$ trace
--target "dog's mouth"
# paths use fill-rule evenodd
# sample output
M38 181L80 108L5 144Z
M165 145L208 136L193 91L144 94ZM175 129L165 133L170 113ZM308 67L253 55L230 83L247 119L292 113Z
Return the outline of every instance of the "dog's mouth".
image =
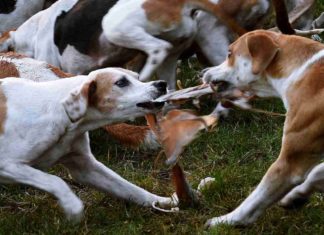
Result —
M160 109L164 106L165 102L158 102L152 101L149 101L145 102L137 103L136 106L142 108L150 110Z
M226 81L221 80L219 81L214 81L210 84L214 87L215 87L215 92L220 93L230 90L230 89L234 87L233 86L232 84Z

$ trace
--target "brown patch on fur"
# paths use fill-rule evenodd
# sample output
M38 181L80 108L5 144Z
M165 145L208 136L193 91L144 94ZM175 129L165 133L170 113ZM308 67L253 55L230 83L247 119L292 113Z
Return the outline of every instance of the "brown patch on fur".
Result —
M7 31L3 33L2 34L0 38L0 43L2 43L9 39L10 37L10 32L12 31L16 31L14 30L9 30L11 31Z
M180 23L182 19L182 10L184 6L185 2L185 0L146 0L143 5L143 9L145 10L147 17L151 22L159 23L163 28L169 28Z
M289 107L284 128L284 135L280 158L285 160L289 165L289 172L297 176L301 176L303 177L306 172L319 161L324 151L324 114L324 59L321 59L310 66L302 77L289 88L287 96Z
M222 10L230 16L235 17L242 11L248 11L254 6L258 4L257 0L221 0L220 2L219 0L219 5Z
M64 72L58 68L49 64L48 65L47 67L58 77L61 78L66 78L75 76L75 75L68 73Z
M237 56L243 56L252 60L253 61L250 50L252 44L250 42L250 49L248 43L249 38L254 38L254 41L259 43L258 47L262 48L260 57L258 60L268 59L270 55L274 55L270 52L279 48L279 49L275 56L262 72L265 72L274 78L280 78L287 77L296 69L303 65L305 61L317 52L324 49L324 45L307 38L297 36L285 35L279 33L263 30L258 30L247 33L228 47L232 53L231 57L227 61L229 66L234 66L235 58ZM266 37L270 40L265 40Z
M247 36L247 45L250 55L252 58L252 70L253 74L259 74L263 72L270 64L273 60L276 55L279 51L279 47L277 43L270 37L266 35L262 34L258 34L256 35L251 35Z
M133 148L137 148L141 146L140 145L144 143L146 135L150 130L151 129L147 126L140 126L125 124L127 123L121 123L123 124L109 125L104 127L104 128L108 133L109 135L118 141L122 144L129 146Z
M217 17L236 34L241 35L247 31L240 26L239 26L235 20L222 9L218 4L214 4L208 0L146 0L142 6L146 14L148 19L152 22L158 23L162 28L167 29L178 26L182 20L182 15L183 9L186 4L190 4L200 9L208 12L213 14ZM251 0L249 1L255 1Z
M4 61L0 61L0 79L8 77L20 77L20 76L19 72L14 64L10 62Z
M182 205L193 205L197 200L195 197L195 193L186 179L185 174L179 164L176 164L172 169L172 177L173 183L175 186L176 193L178 197L181 204Z
M1 81L0 84L0 134L4 133L4 125L6 120L7 114L7 103L6 105L7 100L1 88Z
M305 61L311 57L316 53L324 49L324 45L322 44L306 38L295 36L291 36L281 35L277 42L279 46L280 50L267 70L267 72L273 77L286 77L299 67L303 65Z
M90 102L89 100L89 104L94 106L95 107L101 112L107 112L111 110L115 107L115 103L113 99L107 101L107 95L111 92L113 85L113 81L112 76L114 75L107 73L103 74L98 74L95 79L96 85L96 91L92 96ZM107 79L110 78L112 79Z
M2 57L13 59L18 59L27 58L27 56L14 52L10 51L11 52L1 53L0 54L0 60L1 58Z

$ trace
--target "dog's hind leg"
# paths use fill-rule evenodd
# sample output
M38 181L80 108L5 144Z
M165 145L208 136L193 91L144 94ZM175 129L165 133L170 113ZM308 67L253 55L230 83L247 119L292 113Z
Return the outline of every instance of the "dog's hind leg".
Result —
M317 191L322 192L324 192L324 163L321 163L312 169L312 170L307 177L305 181L301 184L292 189L279 203L279 205L284 207L287 208L296 208L301 206L305 204L308 200L312 193Z
M60 204L63 208L66 214L68 219L75 221L79 221L82 217L83 211L83 204L80 199L76 196L65 182L60 178L56 176L52 175L46 173L31 167L27 165L19 164L11 164L0 167L0 179L7 183L9 182L14 183L18 183L28 185L45 191L53 195L58 199Z
M157 70L157 77L159 80L163 80L167 82L168 84L168 89L172 90L176 90L176 79L177 61L179 56L177 55L172 55L165 59L165 60Z
M241 205L232 212L224 216L213 218L207 221L206 226L210 228L219 224L240 225L246 226L254 222L266 209L279 200L295 186L302 182L307 172L315 165L319 158L311 158L313 157L311 153L307 154L306 153L296 154L285 148L283 148L279 157L275 163L273 163L260 183L254 191L245 199ZM284 139L289 139L285 135ZM283 140L283 145L286 143Z
M154 73L157 68L161 65L167 56L172 46L169 42L159 39L147 33L144 29L140 27L133 26L131 27L123 27L111 29L110 27L104 28L105 35L110 42L119 46L127 48L139 50L145 52L148 56L145 64L140 74L140 80L145 81L149 80Z

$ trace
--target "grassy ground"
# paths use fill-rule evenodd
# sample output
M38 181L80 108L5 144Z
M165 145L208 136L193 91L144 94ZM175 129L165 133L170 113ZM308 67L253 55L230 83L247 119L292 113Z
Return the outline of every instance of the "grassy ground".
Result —
M164 214L117 200L89 188L71 183L73 189L81 198L85 202L86 208L84 220L78 225L71 225L64 220L64 216L55 199L47 194L24 186L0 186L0 234L152 234L295 234L324 234L324 197L320 194L314 194L309 205L298 211L287 211L275 206L268 210L253 226L246 228L234 228L226 226L221 226L210 231L205 231L203 225L209 218L231 212L250 193L260 180L266 170L276 158L280 149L282 130L284 119L279 117L275 118L237 111L233 111L231 116L220 124L213 132L203 134L189 147L183 155L182 164L187 172L190 182L196 187L200 179L211 176L216 178L216 183L204 192L204 198L198 208L187 208L176 214ZM135 151L120 147L117 143L113 143L101 130L91 133L93 150L98 159L129 180L152 192L162 195L170 195L173 190L169 180L158 177L156 172L166 170L161 162L156 169L153 169L153 162L158 152L141 150ZM257 107L283 112L281 101L272 100L256 103ZM180 77L188 87L193 82L191 78L195 75L195 71L185 66L182 70ZM61 167L56 167L52 172L68 179L68 175ZM213 106L209 102L204 108L205 111Z

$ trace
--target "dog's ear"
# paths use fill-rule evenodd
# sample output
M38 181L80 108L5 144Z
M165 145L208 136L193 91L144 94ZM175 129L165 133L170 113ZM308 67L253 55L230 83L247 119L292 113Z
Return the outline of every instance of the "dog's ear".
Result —
M63 100L63 105L66 112L68 116L72 122L76 122L78 121L86 114L89 104L91 104L93 99L94 99L97 88L97 82L94 80L85 83L78 88L72 91L67 98Z
M266 35L262 34L257 34L253 35L247 36L247 46L250 54L252 58L252 70L253 74L259 74L266 70L267 68L271 63L279 51L279 47L277 43L270 37Z

